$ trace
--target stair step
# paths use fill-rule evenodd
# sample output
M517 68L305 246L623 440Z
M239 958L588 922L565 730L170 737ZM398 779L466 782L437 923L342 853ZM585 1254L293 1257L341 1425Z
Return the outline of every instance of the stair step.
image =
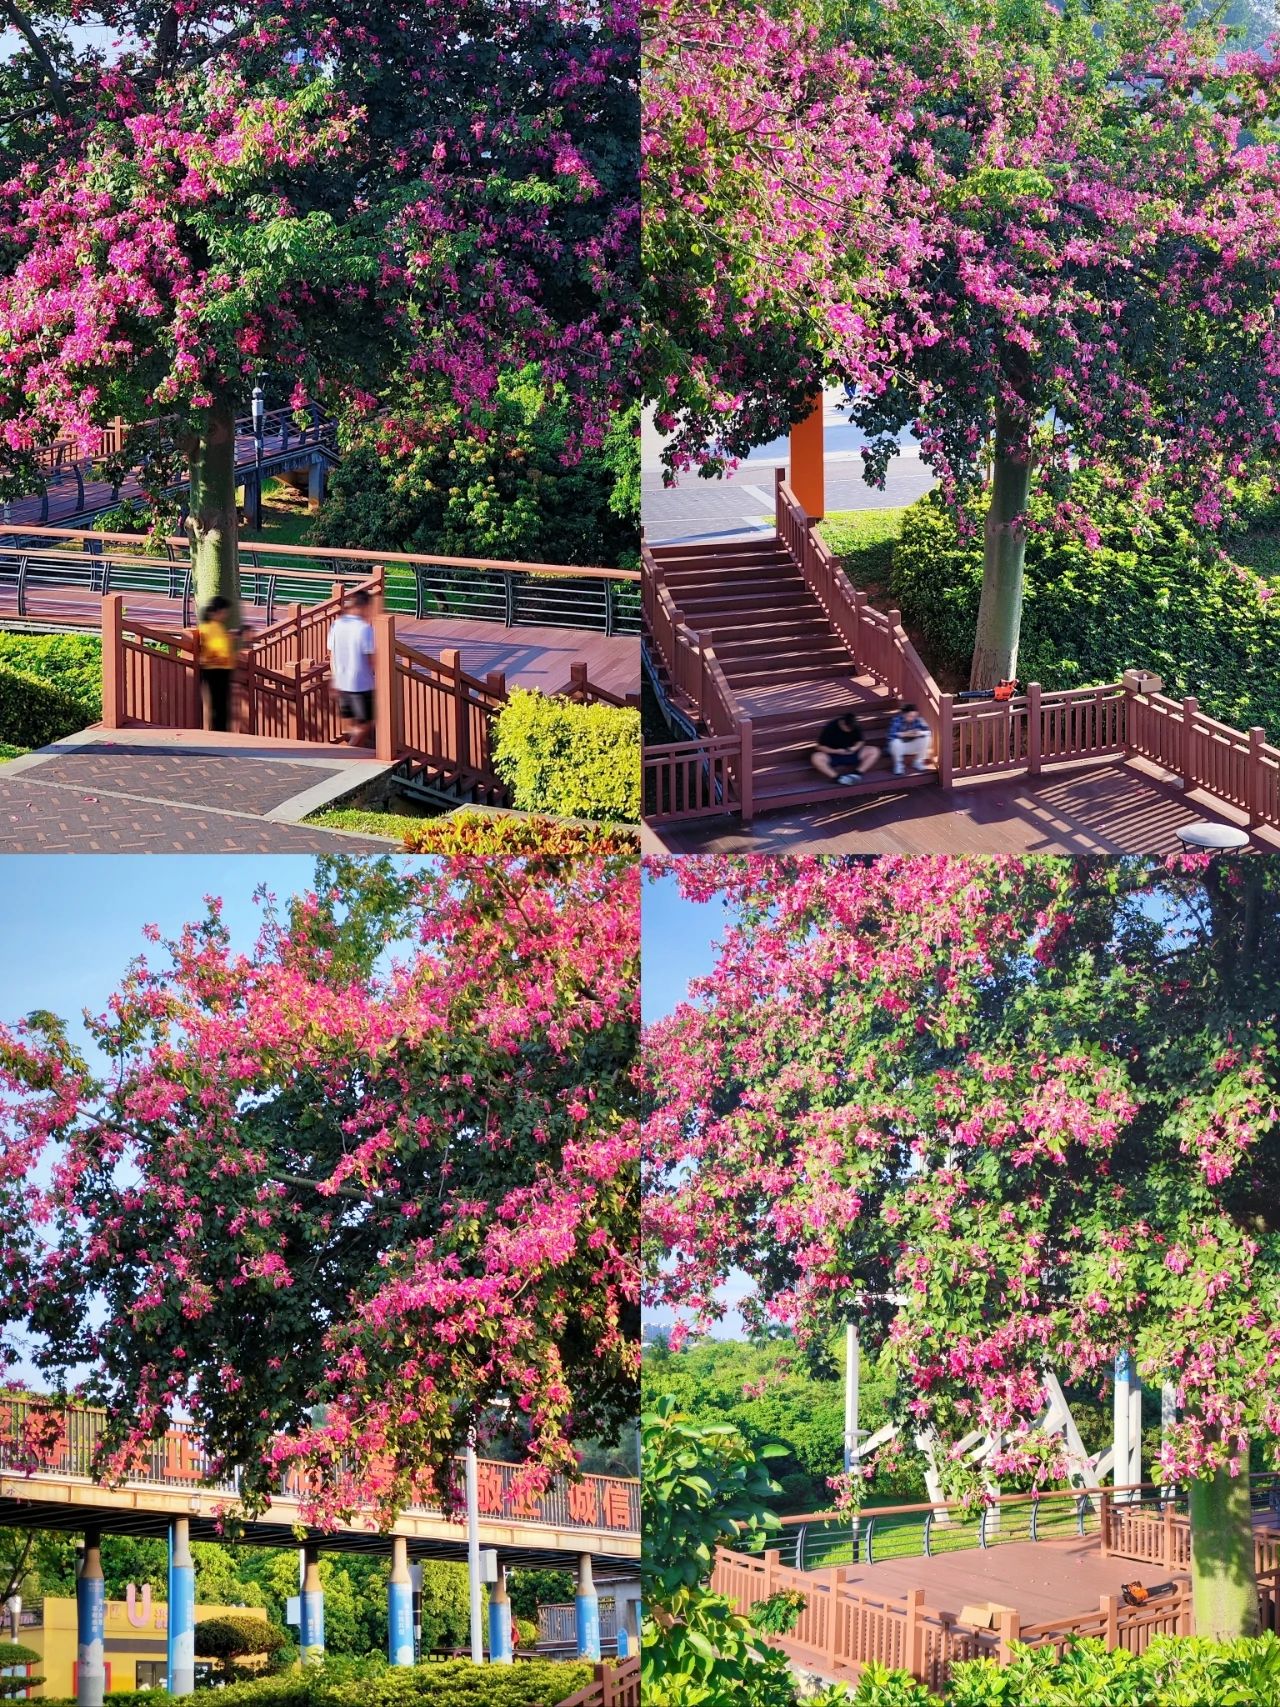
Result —
M788 556L786 550L774 536L762 535L756 538L742 538L698 543L692 542L679 542L651 548L653 559L661 566L684 562L711 562L725 556Z
M783 663L774 668L766 668L756 662L725 671L734 689L776 686L787 683L800 683L824 681L851 681L857 667L845 656L842 662L838 655L819 658L811 657L802 662Z
M767 628L758 633L743 634L740 630L728 628L719 631L709 628L701 632L713 634L717 653L722 659L727 656L754 657L771 652L795 651L798 645L810 645L809 654L830 647L830 632L811 619Z
M795 806L842 800L852 800L926 786L937 782L936 772L906 773L899 777L886 770L871 772L866 779L850 785L829 782L810 769L807 782L797 773L755 773L753 780L753 800L756 811L771 811Z

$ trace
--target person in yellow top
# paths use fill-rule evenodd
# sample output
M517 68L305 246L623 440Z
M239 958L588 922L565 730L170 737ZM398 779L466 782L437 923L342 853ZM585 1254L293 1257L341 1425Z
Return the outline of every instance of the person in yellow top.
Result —
M209 726L213 731L228 732L230 727L230 703L236 656L236 640L226 623L231 607L228 599L218 596L208 602L202 611L197 633L199 670L209 712Z

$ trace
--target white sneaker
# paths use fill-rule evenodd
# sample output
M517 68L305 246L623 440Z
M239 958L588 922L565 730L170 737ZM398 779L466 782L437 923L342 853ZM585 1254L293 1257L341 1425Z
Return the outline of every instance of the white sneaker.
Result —
M840 772L836 779L841 785L850 786L854 784L858 779L857 774L848 772Z
M893 767L893 776L901 776L903 773L903 767L900 763Z
M916 774L923 774L927 768L925 763L921 762L914 765L912 770Z

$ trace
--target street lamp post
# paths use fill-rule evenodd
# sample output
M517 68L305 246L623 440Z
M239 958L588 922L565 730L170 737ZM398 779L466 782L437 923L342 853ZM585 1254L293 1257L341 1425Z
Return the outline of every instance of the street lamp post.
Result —
M468 1433L465 1460L465 1483L468 1561L471 1659L476 1665L484 1662L480 1547L479 1540L478 1470L474 1428Z
M255 449L255 493L253 527L260 530L262 523L262 479L263 437L265 406L264 394L261 385L255 385L252 395L251 408Z

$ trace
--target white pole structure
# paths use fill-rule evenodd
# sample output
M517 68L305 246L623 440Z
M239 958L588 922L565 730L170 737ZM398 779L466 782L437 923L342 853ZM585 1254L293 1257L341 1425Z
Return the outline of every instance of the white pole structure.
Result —
M1161 1396L1161 1439L1162 1447L1167 1446L1174 1427L1177 1421L1177 1389L1173 1383L1166 1382L1162 1385ZM1161 1490L1162 1496L1166 1500L1172 1498L1175 1490L1170 1485L1164 1485Z
M1113 1406L1113 1485L1118 1487L1139 1482L1141 1478L1142 1389L1137 1377L1131 1353L1125 1348L1116 1355Z
M484 1652L478 1494L478 1478L474 1430L468 1436L465 1459L465 1487L468 1551L468 1567L471 1658L475 1664L483 1664Z
M859 1343L857 1325L853 1320L846 1323L845 1344L846 1356L843 1467L846 1474L850 1472L858 1455L859 1435Z

